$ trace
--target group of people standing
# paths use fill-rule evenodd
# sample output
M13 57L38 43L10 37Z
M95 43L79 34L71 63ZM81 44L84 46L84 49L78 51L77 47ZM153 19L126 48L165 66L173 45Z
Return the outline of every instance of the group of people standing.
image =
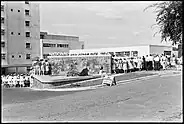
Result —
M142 59L139 57L135 58L122 58L118 59L116 58L112 58L112 73L124 73L133 72L133 71L142 69Z
M29 75L21 74L22 75L17 74L19 75L13 74L9 74L11 75L1 75L1 79L2 83L3 86L8 88L11 87L30 87L32 83L31 79Z
M41 60L33 61L32 66L32 70L31 71L33 72L30 72L34 74L32 75L50 75L51 73L51 64L47 61L49 60L39 59Z
M146 57L140 57L122 58L118 59L116 58L112 58L112 73L124 73L136 71L147 70L145 71L152 70L159 70L161 69L166 70L168 68L172 68L172 67L176 68L177 66L182 64L182 58L177 58L174 56L170 57L162 54L160 55L156 54L158 55L146 55Z

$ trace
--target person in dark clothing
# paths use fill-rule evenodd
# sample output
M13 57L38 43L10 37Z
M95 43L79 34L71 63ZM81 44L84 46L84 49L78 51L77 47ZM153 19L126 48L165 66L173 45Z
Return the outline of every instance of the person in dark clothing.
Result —
M144 55L142 58L143 62L142 63L142 70L146 70L146 63Z
M87 67L83 69L79 75L80 76L88 76L88 73L89 71Z
M50 62L49 64L49 68L48 75L51 75L52 74L51 67L52 69Z
M145 60L145 70L148 71L150 67L149 63L149 59L148 55L146 55Z

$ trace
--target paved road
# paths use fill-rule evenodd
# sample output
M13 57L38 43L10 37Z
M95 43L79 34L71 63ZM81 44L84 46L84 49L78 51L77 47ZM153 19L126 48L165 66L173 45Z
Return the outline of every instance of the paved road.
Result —
M80 92L78 91L66 91L62 92L48 91L44 91L34 90L27 88L2 88L2 103L3 105L12 104L21 103L25 103L41 99L46 99L52 97L59 96L63 95L72 94L76 92Z
M155 77L148 80L140 81L142 80L133 81L132 83L110 87L99 88L99 89L89 91L77 92L70 94L59 96L54 97L46 99L38 100L26 103L13 104L9 105L4 105L2 109L3 111L3 121L149 121L172 120L180 120L179 118L181 115L182 95L181 97L182 92L181 75L175 76L169 75L171 76Z

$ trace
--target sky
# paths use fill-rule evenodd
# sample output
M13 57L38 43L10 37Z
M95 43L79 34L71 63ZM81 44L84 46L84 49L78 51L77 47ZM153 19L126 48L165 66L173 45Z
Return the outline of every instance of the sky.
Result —
M134 1L100 2L68 2L53 2L40 2L40 27L41 31L46 31L51 34L72 35L79 37L80 41L84 41L84 45L86 49L91 48L99 48L116 47L120 47L136 45L143 44L161 44L168 45L168 43L161 43L161 39L159 34L154 37L154 33L159 30L150 27L157 22L155 22L156 15L153 11L153 9L149 9L146 11L142 11L148 6L156 2L157 1Z

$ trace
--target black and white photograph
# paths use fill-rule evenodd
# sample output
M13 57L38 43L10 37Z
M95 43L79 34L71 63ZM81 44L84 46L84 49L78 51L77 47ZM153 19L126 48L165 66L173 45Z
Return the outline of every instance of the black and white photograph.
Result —
M183 20L182 7L183 1L1 1L1 123L15 123L55 122L90 122L94 123L101 122L183 122L183 48Z

